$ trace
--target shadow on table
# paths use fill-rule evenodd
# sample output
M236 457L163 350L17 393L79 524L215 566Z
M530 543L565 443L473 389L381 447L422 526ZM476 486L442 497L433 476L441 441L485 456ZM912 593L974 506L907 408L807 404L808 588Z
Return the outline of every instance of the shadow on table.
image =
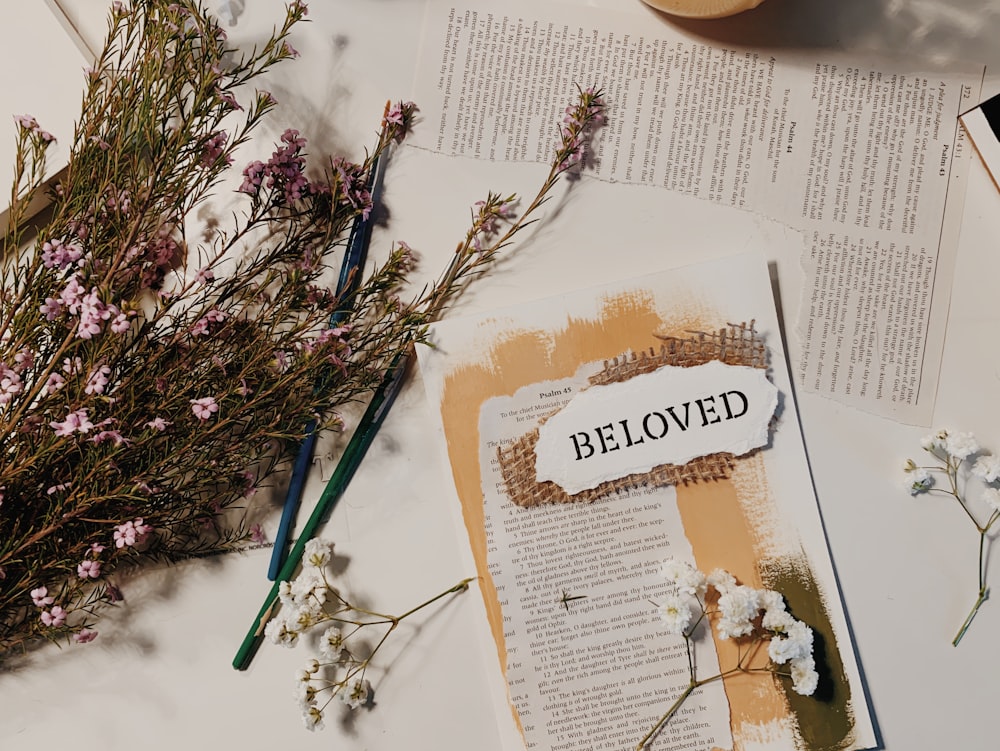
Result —
M709 41L767 48L800 49L826 48L879 51L884 50L912 50L921 61L939 64L967 62L1000 68L1000 46L996 42L1000 32L1000 5L991 0L951 0L947 2L920 0L767 0L753 10L723 19L705 20L685 19L657 13L667 22Z

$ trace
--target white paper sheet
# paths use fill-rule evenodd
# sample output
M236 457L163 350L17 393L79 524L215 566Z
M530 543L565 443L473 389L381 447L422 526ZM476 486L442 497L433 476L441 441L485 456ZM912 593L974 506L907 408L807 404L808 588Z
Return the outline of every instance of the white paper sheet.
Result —
M609 126L598 141L595 162L601 180L657 186L773 217L807 233L810 248L802 260L808 277L797 327L803 351L795 376L800 387L900 421L927 424L934 404L965 183L968 147L956 119L978 96L983 68L940 73L921 60L910 65L787 50L767 51L715 46L662 21L652 10L646 16L580 7L568 16L564 4L516 2L468 6L433 0L429 5L415 95L430 126L416 135L415 144L438 152L486 160L545 160L564 106L577 86L597 85L607 93Z
M845 749L870 748L874 737L815 502L781 346L767 269L761 253L751 253L604 285L477 316L443 321L431 327L434 347L417 351L428 396L440 415L460 502L454 504L460 534L479 574L484 608L483 643L488 666L501 661L496 713L503 724L513 707L526 747L562 749L623 748L635 745L689 683L684 641L665 632L653 605L666 591L659 564L670 556L697 564L728 563L741 546L751 545L759 559L740 574L743 580L806 566L809 593L786 593L799 613L810 609L826 626L824 663L836 688L837 717L850 717L836 741ZM585 390L587 378L603 368L595 353L638 351L653 333L645 328L689 328L693 318L734 321L754 318L771 354L768 376L781 394L782 407L766 448L738 462L731 481L693 483L706 494L691 496L692 488L642 486L607 494L593 501L524 507L512 503L497 452ZM752 684L752 699L744 705L728 683L706 685L690 698L652 747L666 751L742 747L794 751L828 747L809 734L826 732L829 718L800 721L787 706L780 722L759 715L772 684ZM717 641L696 639L700 678L729 667ZM731 483L741 510L727 509L716 495Z

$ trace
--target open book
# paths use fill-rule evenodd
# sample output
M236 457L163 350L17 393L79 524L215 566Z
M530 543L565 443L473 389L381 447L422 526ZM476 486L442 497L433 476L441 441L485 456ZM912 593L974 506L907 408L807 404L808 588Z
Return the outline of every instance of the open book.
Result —
M480 581L487 674L495 677L499 720L511 737L520 735L526 749L633 749L692 683L692 664L698 680L733 671L694 690L647 744L654 749L865 749L876 742L811 483L764 258L751 252L575 292L480 316L442 321L432 327L433 348L420 348L419 359L429 398L438 409L457 491L459 529ZM708 617L686 638L668 630L663 608L672 593L660 567L669 558L706 572L724 568L743 585L780 591L792 616L813 628L818 687L811 697L796 693L785 667L769 665L766 646L754 656L751 637L721 638L714 627L719 603L707 600Z

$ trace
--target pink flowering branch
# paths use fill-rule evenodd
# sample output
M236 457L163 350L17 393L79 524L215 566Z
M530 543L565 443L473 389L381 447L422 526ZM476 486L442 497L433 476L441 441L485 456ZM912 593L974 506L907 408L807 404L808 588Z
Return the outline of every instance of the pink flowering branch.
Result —
M272 66L297 55L288 37L307 9L293 1L272 37L244 55L227 47L224 30L193 0L143 0L112 7L109 43L86 77L86 90L66 176L54 190L51 218L39 231L31 253L18 251L26 230L17 211L0 267L0 658L40 638L92 641L97 612L122 598L118 577L149 560L173 560L230 548L248 538L254 520L246 499L283 469L307 422L316 417L322 429L339 429L342 405L368 397L392 362L423 336L426 324L533 218L559 177L586 161L588 129L601 121L600 92L583 91L562 124L553 163L540 191L517 218L513 199L492 194L475 206L469 230L437 283L408 303L398 296L415 262L405 242L391 248L385 261L367 272L349 301L329 290L352 222L371 213L372 165L409 130L416 107L407 101L386 105L377 142L362 161L328 157L319 171L311 170L306 136L291 128L283 134L270 157L236 170L236 154L275 103L267 92L245 93ZM206 214L207 200L234 174L240 209L196 239L187 228ZM35 190L47 135L36 122L21 122L22 189ZM349 309L354 312L334 328L331 315Z

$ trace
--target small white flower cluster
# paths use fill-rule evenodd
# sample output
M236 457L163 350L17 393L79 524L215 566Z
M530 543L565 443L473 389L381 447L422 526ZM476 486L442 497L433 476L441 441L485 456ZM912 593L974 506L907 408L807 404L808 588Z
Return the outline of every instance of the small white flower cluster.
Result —
M966 459L980 451L980 447L972 432L955 432L943 428L923 437L920 442L921 447L936 458L946 463L944 467L928 467L919 465L908 458L904 466L904 486L912 496L927 491L934 485L933 470L946 470L953 465L956 467ZM982 456L974 465L973 472L982 477L992 475L990 481L997 479L1000 465L995 457Z
M920 444L923 449L930 452L942 451L954 459L962 460L979 451L979 446L973 434L968 432L953 432L948 429L940 429L922 438Z
M265 636L274 643L293 648L303 632L327 619L324 609L328 594L334 591L327 582L323 570L330 560L333 544L315 538L306 543L302 571L295 580L282 582L279 586L279 600L282 606L279 614L270 620L265 628Z
M305 546L302 570L296 580L279 584L280 612L265 626L265 636L274 643L293 648L306 631L320 624L352 622L344 618L352 608L328 582L324 570L332 559L333 543L312 538ZM326 705L336 695L352 710L368 704L372 689L369 681L363 677L368 661L356 659L345 647L346 638L339 625L328 625L319 640L319 655L325 662L312 658L296 675L294 697L301 710L304 724L310 730L322 729ZM320 695L328 691L329 697L321 704Z
M928 466L920 465L908 458L904 466L904 486L910 494L932 493L953 498L963 509L976 528L979 535L978 596L969 615L952 642L956 647L963 637L980 607L987 598L986 568L994 527L1000 519L1000 457L984 451L972 433L939 429L921 439L920 445L936 462ZM969 502L968 483L970 476L983 481L978 499L985 508L986 514ZM939 474L945 479L939 486L935 486L935 478Z
M970 461L969 471L986 485L980 497L992 511L1000 511L1000 490L995 485L1000 479L1000 457L983 452L975 436L969 432L956 432L943 428L923 437L920 442L922 448L944 464L930 467L919 465L908 458L904 466L904 486L912 496L930 490L934 484L933 471L957 474L959 468L964 461Z
M720 639L750 638L754 640L768 640L768 655L775 666L788 664L793 688L799 694L810 695L815 692L818 682L813 653L813 632L811 628L788 613L783 596L774 590L758 589L738 583L733 575L721 569L716 569L707 576L686 562L672 558L664 560L661 571L665 579L672 584L672 590L658 610L667 632L689 639L693 633L692 620L698 612L695 625L707 616L713 622ZM706 609L706 599L712 589L718 596L715 610Z

